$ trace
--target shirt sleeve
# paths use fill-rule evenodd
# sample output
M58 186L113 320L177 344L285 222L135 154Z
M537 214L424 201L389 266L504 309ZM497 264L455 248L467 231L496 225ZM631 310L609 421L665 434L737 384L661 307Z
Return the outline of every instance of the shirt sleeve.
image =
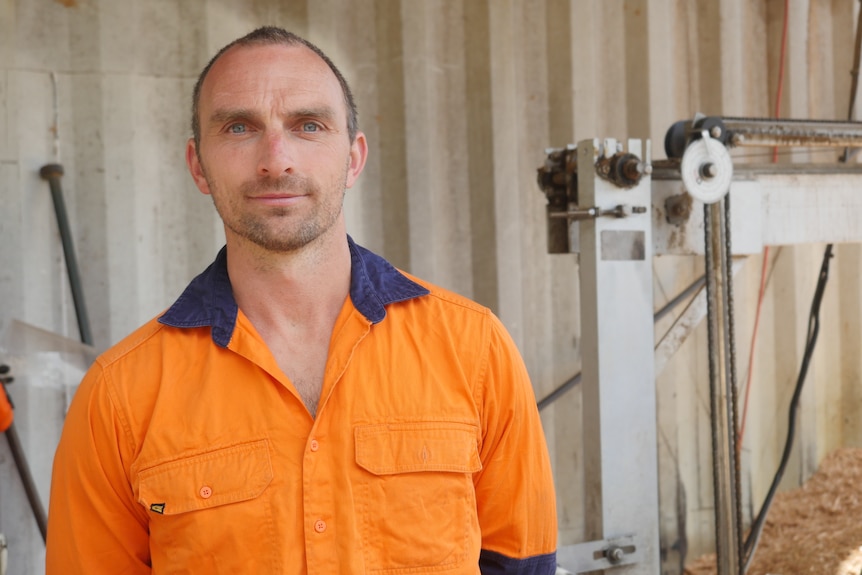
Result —
M133 452L130 431L111 397L107 374L98 362L88 372L78 389L68 412L54 461L49 508L46 559L46 575L150 575L147 520L142 508L135 502L125 463Z
M492 315L486 361L479 388L482 394L479 400L482 411L482 442L480 452L483 468L474 478L482 540L480 570L483 575L519 574L524 575L553 575L556 569L557 519L553 478L546 442L531 383L522 359L514 343L500 321Z

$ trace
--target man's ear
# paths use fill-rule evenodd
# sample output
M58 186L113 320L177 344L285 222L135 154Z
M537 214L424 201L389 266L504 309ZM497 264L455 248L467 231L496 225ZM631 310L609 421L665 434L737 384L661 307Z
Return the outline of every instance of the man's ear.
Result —
M200 161L197 151L194 139L188 138L186 150L186 162L190 173L198 189L204 194L210 195L209 185L204 174L204 170Z
M366 138L362 132L357 132L356 136L350 148L350 163L349 161L346 183L346 187L349 188L353 186L364 168L367 159L368 151Z

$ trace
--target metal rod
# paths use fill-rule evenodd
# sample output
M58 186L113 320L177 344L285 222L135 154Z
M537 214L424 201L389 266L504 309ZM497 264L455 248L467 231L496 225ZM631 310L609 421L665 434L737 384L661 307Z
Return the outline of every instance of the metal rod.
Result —
M654 321L656 323L703 286L705 281L705 276L701 276L661 308L654 315ZM579 372L536 403L539 411L541 411L556 401L569 390L581 382L581 373Z
M657 322L670 312L681 303L686 300L703 287L705 280L705 276L702 275L676 296L668 302L654 314L654 322Z
M64 172L62 165L58 164L49 164L42 167L40 171L40 176L49 182L62 243L69 280L77 318L81 341L89 345L94 344L86 308L74 247L72 236L68 220L68 216L63 198L60 180Z
M537 402L538 411L541 411L559 399L563 394L581 382L581 372L578 373L561 385L544 398Z
M735 146L747 146L784 147L788 146L833 147L858 146L862 145L862 123L856 122L817 120L799 120L721 117L720 119L731 136L731 144Z
M36 487L19 437L14 422L13 422L5 432L6 437L15 463L22 481L25 491L36 521L44 542L47 537L47 517Z
M735 179L748 179L762 175L792 175L796 174L811 175L826 175L849 174L858 175L862 174L862 164L829 163L813 164L809 163L785 164L762 163L756 164L736 163L733 169ZM651 176L652 181L660 180L665 181L672 180L676 181L680 180L680 164L678 160L657 160L653 162L654 170Z

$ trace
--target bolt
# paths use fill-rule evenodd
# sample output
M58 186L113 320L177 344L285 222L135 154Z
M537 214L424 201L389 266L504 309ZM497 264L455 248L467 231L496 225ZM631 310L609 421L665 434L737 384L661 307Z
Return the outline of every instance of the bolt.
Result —
M721 127L717 126L713 126L711 130L710 129L710 134L713 138L717 139L721 137L722 133Z
M703 178L712 178L718 175L718 170L715 164L711 162L706 162L700 166L700 173Z
M614 209L609 212L617 217L625 217L631 214L631 207L627 205L617 205Z
M651 163L642 162L635 160L631 160L624 168L624 170L628 176L633 173L641 175L650 175L653 170Z
M624 163L623 166L622 171L625 177L634 182L636 182L639 180L642 173L642 163L633 158Z
M622 548L617 546L613 546L604 551L605 556L610 563L615 565L620 563L624 558L625 553Z

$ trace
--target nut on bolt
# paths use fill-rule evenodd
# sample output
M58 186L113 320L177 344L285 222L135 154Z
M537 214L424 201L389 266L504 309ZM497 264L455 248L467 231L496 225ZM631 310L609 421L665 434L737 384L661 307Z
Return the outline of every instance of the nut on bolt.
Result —
M620 547L614 545L605 550L604 551L604 556L611 564L616 565L622 562L625 556L624 550Z
M687 192L666 198L664 206L665 207L666 219L669 224L676 225L686 222L689 218L692 208L692 198Z
M700 174L702 178L709 179L716 177L718 174L718 167L712 162L706 162L700 166Z
M624 176L630 180L637 182L642 175L648 175L652 173L652 168L651 164L640 161L637 158L633 157L625 162L622 169Z

